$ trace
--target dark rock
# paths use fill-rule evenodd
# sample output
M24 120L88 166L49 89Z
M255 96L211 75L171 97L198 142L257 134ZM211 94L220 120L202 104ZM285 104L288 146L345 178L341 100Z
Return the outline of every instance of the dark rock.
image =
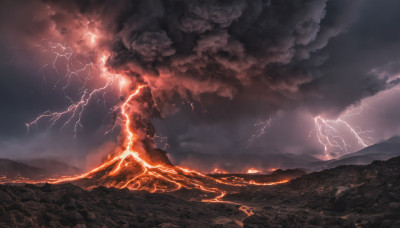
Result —
M40 188L43 192L51 192L52 190L52 185L51 185L47 183Z
M76 186L70 184L56 185L46 184L41 187L30 185L22 186L0 185L0 227L100 227L104 226L111 227L237 227L243 222L243 227L400 227L400 157L385 161L381 161L365 166L342 166L332 169L305 175L282 185L272 186L255 186L241 189L234 194L228 194L224 200L240 203L256 208L253 215L248 217L243 212L239 210L239 206L226 203L202 203L192 199L200 199L199 194L204 197L204 193L198 190L192 190L188 189L165 194L153 194L142 191L132 191L101 187L86 191Z
M267 228L269 227L273 227L275 226L271 226L268 221L269 221L269 218L267 217L256 215L252 215L244 220L244 228L254 228L263 227Z
M83 216L84 220L89 221L94 221L96 218L95 213L90 211L85 210L81 210L83 211L80 211L81 215Z
M12 201L12 199L8 193L4 191L0 190L0 204L8 203Z
M82 223L84 222L82 216L76 211L69 211L71 212L64 213L60 221L62 225L69 226L74 226L78 224L78 223Z
M24 209L24 207L22 203L18 202L15 202L13 203L9 206L7 210L18 210L20 211Z
M31 201L39 201L39 197L37 195L35 191L29 188L24 188L23 191L20 192L20 198L22 202Z

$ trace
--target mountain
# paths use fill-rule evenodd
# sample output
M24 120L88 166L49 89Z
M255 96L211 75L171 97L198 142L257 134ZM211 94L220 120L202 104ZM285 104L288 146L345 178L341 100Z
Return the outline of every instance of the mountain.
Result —
M37 159L23 160L19 160L17 161L27 165L35 167L39 167L44 170L46 171L46 175L51 176L69 176L79 174L83 171L82 170L74 166L69 165L69 164L52 159L38 158Z
M218 168L229 173L239 171L237 170L240 166L244 172L251 167L260 170L267 170L272 168L277 169L290 169L301 168L316 171L343 165L363 165L368 164L375 160L386 160L396 156L400 156L400 136L395 136L387 140L375 144L353 153L347 154L339 158L326 161L320 160L310 155L304 154L276 153L242 153L234 154L224 153L212 155L196 152L189 152L185 154L180 154L176 157L179 157L178 164L195 168L197 170L210 171L205 169L201 164L215 164L215 160L219 161L224 160L225 162L221 164L218 164ZM257 148L258 150L262 150L262 148ZM209 169L211 167L205 167Z
M4 178L14 178L18 177L31 178L36 178L45 174L45 170L25 164L7 159L0 159L0 176Z
M280 169L308 168L308 164L315 162L320 162L322 161L310 155L304 154L276 153L264 153L258 152L246 153L233 153L225 152L218 154L211 154L190 151L190 152L179 154L174 154L178 159L173 163L181 166L190 167L198 171L209 172L217 167L220 169L229 173L247 172L248 169L252 168L266 172L267 170L274 169ZM264 149L259 148L260 152ZM223 162L215 162L217 161L225 161Z
M367 156L365 155L374 156L378 155L383 156L391 156L391 157L400 155L400 136L396 136L387 140L370 146L360 150L360 151L342 156L340 159L344 159L355 156Z
M81 170L78 168L56 160L50 159L42 159L20 160L0 159L0 178L5 179L26 178L34 180L52 177L55 177L69 175L75 175L81 173Z
M320 170L328 168L331 168L342 165L363 165L368 164L376 160L386 160L396 156L400 156L400 136L395 136L389 139L375 144L365 148L353 153L347 154L337 159L326 161L319 161L308 164L309 168L315 170Z

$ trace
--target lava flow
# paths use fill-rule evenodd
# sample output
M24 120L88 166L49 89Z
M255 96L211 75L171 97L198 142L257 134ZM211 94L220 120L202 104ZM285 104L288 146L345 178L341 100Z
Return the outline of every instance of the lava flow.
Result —
M145 190L153 193L172 192L183 188L188 189L196 189L209 194L206 199L202 199L203 202L218 203L224 203L240 205L240 209L249 216L253 214L252 210L247 206L238 203L223 200L223 197L229 192L238 188L245 187L251 185L272 185L287 182L287 180L277 182L259 183L252 181L238 180L232 181L211 177L195 171L160 162L156 163L143 159L140 152L141 148L137 135L131 127L131 119L128 110L131 105L132 100L140 94L145 85L140 85L125 101L120 109L125 121L123 130L126 135L125 149L98 167L84 174L73 177L65 177L48 182L55 183L60 183L71 182L87 189L94 188L100 186L122 188L127 188L131 190Z
M243 211L248 217L254 214L252 208L237 202L228 201L223 199L227 194L237 192L242 188L250 186L266 186L279 184L288 182L289 180L282 180L274 182L257 182L238 177L222 178L209 176L195 171L172 165L167 162L159 162L149 161L143 158L143 153L146 153L142 147L137 135L131 127L131 119L128 111L134 98L140 95L141 91L147 85L140 85L125 101L121 107L121 113L124 118L123 132L126 140L124 142L125 146L123 151L118 153L98 167L84 174L72 177L63 177L55 179L38 180L34 181L26 179L14 180L10 180L7 178L0 178L0 182L5 183L41 183L46 182L55 184L62 183L72 183L87 189L91 189L100 186L120 188L126 188L132 190L143 190L154 193L172 192L181 189L185 189L198 190L207 194L202 194L201 202L214 203L225 203L239 206L239 210Z
M288 180L273 182L261 183L240 178L227 179L209 176L195 171L172 165L162 150L152 149L145 145L143 138L152 139L150 134L143 137L148 132L138 131L144 126L136 126L135 113L143 111L142 108L149 108L153 104L141 104L139 98L145 97L144 90L150 90L150 86L142 84L132 91L119 108L121 118L118 124L122 125L122 147L115 150L104 163L90 171L81 175L70 177L62 177L58 179L49 179L37 181L24 180L0 180L0 182L25 182L36 183L40 182L59 183L73 183L86 189L90 189L100 186L120 188L126 188L132 190L143 190L154 193L172 192L181 189L197 190L203 193L201 198L202 202L217 203L215 202L240 205L240 209L248 215L253 213L249 207L235 202L226 201L222 199L230 192L237 192L240 188L244 188L249 186L272 185L283 183ZM125 92L129 84L125 76L109 72L106 63L108 53L99 51L98 55L103 57L83 65L83 68L76 69L72 67L73 54L72 49L64 45L56 43L49 46L55 57L52 66L56 69L56 63L59 58L65 58L67 72L65 76L67 82L63 89L70 85L71 77L90 70L93 65L106 81L104 86L90 90L85 90L80 100L71 104L65 111L57 112L47 111L26 125L28 129L43 119L50 119L50 127L62 119L68 119L62 127L74 122L74 139L77 134L77 130L82 127L81 120L82 114L94 97L100 94L104 97L108 90L115 85L120 85L119 93ZM85 36L89 41L90 46L96 44L97 33L87 32ZM258 135L264 134L264 129L270 125L271 118L264 125ZM84 75L85 85L89 77Z

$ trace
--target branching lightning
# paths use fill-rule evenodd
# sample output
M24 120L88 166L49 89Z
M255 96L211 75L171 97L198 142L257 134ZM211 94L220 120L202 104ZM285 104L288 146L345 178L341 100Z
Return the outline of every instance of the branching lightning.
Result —
M357 144L363 148L368 146L372 144L373 138L370 136L373 131L369 130L363 130L358 126L354 126L345 118L353 117L359 115L366 107L365 105L361 105L358 107L349 109L335 120L327 119L321 116L316 116L314 119L314 129L310 131L310 136L314 131L319 142L324 148L324 159L328 160L333 158L330 153L332 148L336 148L342 151L348 152L348 151L352 146L348 139L343 135L345 133L350 134L356 140Z
M86 109L90 102L103 100L103 104L105 105L105 96L115 85L119 85L121 91L126 84L126 80L121 75L115 74L111 74L107 71L106 64L107 55L103 54L101 58L97 58L97 56L93 56L87 63L81 63L75 55L71 47L55 42L50 42L47 47L42 49L42 52L50 52L54 57L52 62L52 66L56 73L60 72L57 65L62 59L65 63L64 65L65 71L64 78L67 82L60 87L64 92L66 99L70 100L70 105L63 110L55 112L48 110L41 114L31 122L25 124L29 133L31 126L37 126L39 122L46 119L49 123L49 127L53 127L57 123L63 121L61 128L62 129L68 125L72 125L74 133L73 138L76 139L79 130L83 129L82 117ZM65 90L69 87L73 77L76 77L82 85L80 90L81 95L79 100L75 101L67 95L66 96ZM86 84L92 77L92 71L98 71L100 77L103 77L104 85L97 88L91 89L86 88ZM94 45L96 42L97 35L91 32L87 32L84 37L89 39L90 44ZM45 64L41 69L46 67L50 64ZM54 86L56 88L58 84L57 82ZM94 55L94 51L90 54Z
M200 190L205 193L213 193L213 198L203 198L202 202L219 203L225 203L239 205L241 210L249 216L253 214L251 207L234 202L222 200L230 188L243 187L251 185L273 185L287 182L289 180L283 180L275 182L259 183L253 181L239 180L232 182L208 176L198 172L180 167L150 162L143 154L144 148L139 139L139 134L135 131L131 114L134 100L141 94L141 90L149 85L131 85L137 88L132 91L126 88L128 82L124 75L115 74L108 71L106 64L108 53L93 52L89 62L83 63L76 58L72 48L59 43L50 43L48 47L42 51L54 54L52 65L56 72L60 72L57 66L62 58L65 62L65 71L64 78L67 82L60 87L64 91L71 86L72 79L76 77L81 83L80 98L76 101L66 95L70 103L63 111L46 111L25 125L29 131L32 126L37 126L39 122L47 120L50 128L60 122L61 129L67 126L73 126L75 140L79 131L83 129L82 117L91 102L105 101L106 94L112 89L119 85L119 91L130 94L121 105L112 109L113 127L104 134L112 132L116 125L120 125L123 142L122 148L116 148L117 153L108 157L108 161L88 172L74 177L64 177L54 180L45 180L51 183L78 182L90 180L85 187L93 187L101 185L108 187L127 188L133 190L145 190L151 192L169 192L183 188ZM271 125L272 119L267 120L254 125L259 128L249 139L250 144L259 137L264 134L266 129ZM97 79L101 79L102 85L92 89L86 87L94 72L99 72ZM88 40L89 46L95 46L98 35L92 32L88 32L83 36ZM166 137L156 136L162 142L167 141ZM159 108L155 99L155 108ZM190 102L192 109L194 109L194 104ZM117 176L118 182L112 179ZM46 64L42 68L46 67L51 64Z
M258 128L256 132L253 134L251 136L247 141L247 147L251 146L254 142L254 141L260 137L265 134L266 130L266 129L270 127L272 123L272 119L273 118L269 117L270 118L264 121L260 122L254 124L254 127Z

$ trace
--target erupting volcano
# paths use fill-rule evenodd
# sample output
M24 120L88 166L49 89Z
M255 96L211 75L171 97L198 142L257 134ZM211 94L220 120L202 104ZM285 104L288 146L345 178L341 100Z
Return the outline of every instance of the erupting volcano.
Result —
M400 178L400 141L400 107L397 102L400 95L400 50L397 20L400 1L392 0L378 2L371 0L169 0L33 0L29 1L1 0L0 5L0 143L0 227L152 227L165 228L188 227L249 227L400 227Z
M90 189L100 186L120 188L127 188L131 190L145 190L154 193L170 192L178 190L182 188L189 189L197 189L206 193L210 193L213 198L206 198L201 201L208 202L217 202L241 205L238 203L222 200L228 191L232 191L236 188L252 185L273 185L287 182L289 180L281 180L276 182L258 183L253 180L247 181L245 179L235 177L231 180L222 178L220 179L211 177L195 171L172 165L164 151L157 149L152 149L152 151L146 151L142 143L138 139L139 135L135 133L133 121L131 119L132 114L129 111L134 99L141 95L141 90L147 86L141 84L130 94L121 107L121 113L124 117L123 150L118 152L98 167L89 172L79 176L62 178L51 182L55 183L70 182L76 184L85 188ZM248 215L253 215L251 209L244 205L239 208Z
M72 48L60 43L49 43L49 50L55 56L53 60L53 68L57 71L57 62L64 58L66 71L65 75L66 83L62 88L64 90L68 89L74 76L84 78L83 88L91 78L90 72L98 73L96 80L101 81L103 85L94 87L90 91L86 88L78 101L74 102L63 111L57 112L46 111L30 122L26 124L28 130L44 119L49 119L50 127L66 118L61 128L73 124L74 138L77 137L78 130L83 128L82 119L83 114L91 102L93 102L100 93L105 101L106 93L117 84L123 103L118 107L113 107L115 116L113 126L108 132L113 131L117 125L122 126L118 141L119 146L113 149L101 165L86 173L80 175L38 180L19 179L11 180L7 179L3 182L27 182L72 183L87 189L91 189L101 186L133 190L143 190L154 193L172 192L181 189L195 190L202 192L201 201L206 202L216 202L241 205L240 209L248 215L254 213L246 206L238 203L223 200L224 196L250 186L265 186L286 183L290 178L282 177L256 181L252 179L237 176L219 177L208 175L192 170L173 165L167 156L165 151L156 148L154 141L155 131L151 121L152 117L159 117L161 111L151 91L157 85L143 75L119 70L110 71L110 60L112 63L112 56L106 51L99 51L89 54L94 58L87 63L81 63L75 55ZM97 39L102 36L93 33L85 31L84 37L91 48L97 45ZM260 171L252 172L248 173L257 173Z

